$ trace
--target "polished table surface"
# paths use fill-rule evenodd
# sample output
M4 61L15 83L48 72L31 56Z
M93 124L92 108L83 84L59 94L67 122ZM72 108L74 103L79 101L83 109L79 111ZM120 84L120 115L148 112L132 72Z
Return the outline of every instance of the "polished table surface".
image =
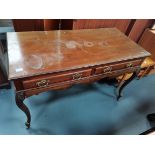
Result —
M17 79L21 77L25 77L47 73L51 73L60 71L64 70L71 70L71 69L104 64L137 58L149 56L149 53L132 41L122 33L118 30L114 28L106 28L102 29L98 29L78 30L70 30L46 31L24 32L11 32L7 33L8 46L9 68L9 79Z
M83 83L85 84L107 78L115 78L126 73L134 73L127 81L123 81L118 87L116 91L116 95L117 101L121 96L122 89L137 76L141 68L140 67L144 59L150 55L148 52L125 36L125 35L115 28L105 28L103 29L72 30L43 31L27 32L11 32L7 33L8 53L8 77L14 82L17 106L26 114L27 118L26 126L30 128L31 116L28 107L23 103L24 99L30 96L38 94L45 91L68 88L74 84Z

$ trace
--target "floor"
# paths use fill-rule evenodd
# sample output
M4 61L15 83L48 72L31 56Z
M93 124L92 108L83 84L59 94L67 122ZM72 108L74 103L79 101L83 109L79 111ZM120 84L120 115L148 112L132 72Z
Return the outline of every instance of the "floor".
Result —
M95 83L87 85L76 85L71 88L66 90L52 91L46 92L39 95L33 96L25 100L25 104L29 107L32 115L32 124L29 130L25 128L24 123L26 118L23 112L18 109L15 103L13 87L9 90L5 89L0 89L0 134L15 135L34 135L42 134L46 135L51 134L57 135L72 134L83 134L81 135L90 134L96 135L100 134L121 135L136 135L141 133L150 128L151 124L150 125L145 116L149 113L155 112L155 75L151 75L140 80L134 80L124 89L123 94L124 95L117 103L115 95L115 89L116 89L113 85L105 83Z

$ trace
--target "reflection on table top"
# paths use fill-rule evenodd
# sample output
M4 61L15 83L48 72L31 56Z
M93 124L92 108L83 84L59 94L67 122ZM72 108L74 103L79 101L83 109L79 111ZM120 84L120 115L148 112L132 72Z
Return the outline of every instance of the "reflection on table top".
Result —
M68 30L46 31L20 32L11 32L7 33L8 50L9 66L9 79L15 79L21 77L26 77L34 75L71 69L90 66L100 64L104 64L136 58L140 58L145 57L150 55L149 53L125 36L125 35L115 28L105 28L103 29L99 29L77 30Z

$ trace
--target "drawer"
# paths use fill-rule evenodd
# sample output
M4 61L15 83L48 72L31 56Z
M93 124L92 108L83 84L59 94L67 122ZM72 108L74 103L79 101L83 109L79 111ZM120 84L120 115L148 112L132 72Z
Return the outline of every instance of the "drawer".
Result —
M72 86L70 84L66 84L64 85L56 86L52 87L48 87L47 89L47 87L35 89L25 91L25 96L28 97L34 95L38 95L39 93L46 92L50 90L61 90L66 89Z
M47 87L51 85L56 83L68 81L75 80L75 81L91 75L91 73L92 69L87 69L83 70L75 71L66 72L55 74L41 75L43 76L34 77L31 79L29 79L23 80L23 87L26 89L34 88Z
M142 61L143 60L133 60L135 61L130 61L117 64L108 65L100 66L95 69L95 74L109 73L113 71L124 69L131 68L136 66L140 66Z

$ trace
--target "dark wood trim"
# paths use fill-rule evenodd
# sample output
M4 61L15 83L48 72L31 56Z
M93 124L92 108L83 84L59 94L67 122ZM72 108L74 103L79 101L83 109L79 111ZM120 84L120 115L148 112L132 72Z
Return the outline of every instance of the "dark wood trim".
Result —
M61 30L72 30L73 28L73 24L74 20L72 19L61 19Z
M27 31L43 31L44 29L44 23L43 19L13 19L13 22L14 28L16 32Z
M5 58L4 56L5 52L2 44L0 40L0 88L10 88L10 84L7 77L6 65L7 61L6 63Z
M128 36L132 29L136 21L136 19L132 19L130 22L130 24L129 24L127 29L125 33L127 36Z

